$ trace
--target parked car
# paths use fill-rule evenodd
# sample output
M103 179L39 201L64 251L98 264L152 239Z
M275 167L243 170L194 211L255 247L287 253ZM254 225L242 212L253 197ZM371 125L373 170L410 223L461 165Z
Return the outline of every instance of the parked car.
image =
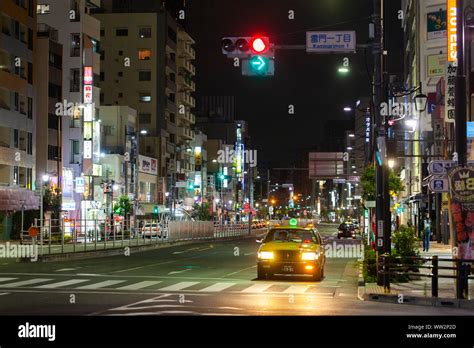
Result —
M141 232L142 239L143 238L161 237L161 230L158 223L156 222L148 222L142 227Z

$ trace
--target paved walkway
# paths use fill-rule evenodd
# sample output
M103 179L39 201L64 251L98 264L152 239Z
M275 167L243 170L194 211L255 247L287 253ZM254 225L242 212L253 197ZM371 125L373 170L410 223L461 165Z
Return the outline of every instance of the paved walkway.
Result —
M391 283L390 294L417 297L431 297L431 289L432 279L428 277L419 277L419 279L404 283ZM452 253L451 246L435 242L431 242L429 252L420 251L420 257L431 257L436 255L441 259L452 259ZM454 299L456 295L456 286L455 279L447 278L438 278L438 298L450 298ZM385 294L383 287L379 286L375 283L365 283L365 294ZM469 280L469 299L474 299L474 280ZM439 270L439 275L455 275L454 270L444 270ZM439 267L454 267L453 263L447 262L439 261ZM425 274L431 273L430 269L420 269L420 273Z

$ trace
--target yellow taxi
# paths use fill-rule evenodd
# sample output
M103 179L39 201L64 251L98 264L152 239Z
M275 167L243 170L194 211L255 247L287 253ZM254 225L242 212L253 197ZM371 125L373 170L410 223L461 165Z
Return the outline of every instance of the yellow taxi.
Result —
M312 280L317 281L321 280L324 276L324 268L326 259L321 237L318 231L313 228L303 227L297 226L297 219L292 219L289 226L281 226L270 229L263 239L256 241L261 244L258 251L257 262L257 279L268 279L277 274L288 275L306 275L311 276Z

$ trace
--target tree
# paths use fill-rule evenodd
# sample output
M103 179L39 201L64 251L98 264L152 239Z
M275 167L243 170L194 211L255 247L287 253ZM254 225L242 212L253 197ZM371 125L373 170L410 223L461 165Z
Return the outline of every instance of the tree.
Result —
M207 221L211 220L209 205L208 203L202 203L202 205L196 204L195 203L194 208L192 214L191 214L194 219L201 221Z
M369 166L365 169L361 179L361 183L363 191L363 198L367 201L371 201L375 200L376 194L376 174L374 166ZM395 194L403 190L403 186L401 181L399 177L395 174L393 170L390 170L389 175L389 191Z
M132 212L133 208L132 202L130 200L128 196L124 195L123 195L119 197L119 201L118 202L114 207L114 213L121 216L127 216Z

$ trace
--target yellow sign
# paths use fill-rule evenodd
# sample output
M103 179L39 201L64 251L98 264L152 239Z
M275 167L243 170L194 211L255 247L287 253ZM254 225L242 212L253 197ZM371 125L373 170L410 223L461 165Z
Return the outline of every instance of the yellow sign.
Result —
M448 43L447 41L448 53L448 61L451 62L457 61L457 29L456 24L457 26L456 0L447 0L447 28L448 36L447 34Z

